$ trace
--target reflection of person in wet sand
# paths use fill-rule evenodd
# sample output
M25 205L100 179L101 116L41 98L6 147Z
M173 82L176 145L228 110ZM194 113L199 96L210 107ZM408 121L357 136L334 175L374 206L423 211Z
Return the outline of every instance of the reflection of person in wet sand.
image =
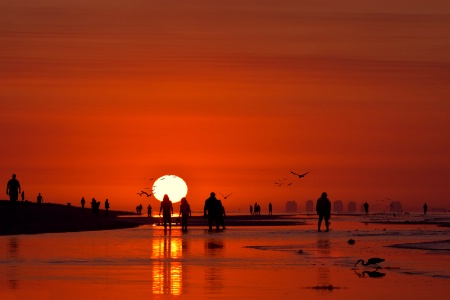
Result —
M319 217L318 224L318 230L320 233L321 229L321 224L323 219L325 219L325 224L327 233L329 230L329 220L331 213L331 203L329 199L327 197L327 193L323 192L320 198L317 200L316 205L316 211Z
M184 196L181 200L180 209L181 221L182 229L183 231L187 231L188 221L188 219L191 215L191 211L190 206L185 197Z
M18 197L21 191L20 183L19 182L16 178L16 174L12 174L12 179L9 180L7 184L6 193L6 194L10 196L11 208L11 209L15 209L15 205L18 199Z
M173 207L172 203L169 198L167 194L165 194L163 198L163 201L161 202L159 215L161 216L161 211L163 214L163 220L164 228L166 229L168 223L170 230L171 228L171 215L173 215Z

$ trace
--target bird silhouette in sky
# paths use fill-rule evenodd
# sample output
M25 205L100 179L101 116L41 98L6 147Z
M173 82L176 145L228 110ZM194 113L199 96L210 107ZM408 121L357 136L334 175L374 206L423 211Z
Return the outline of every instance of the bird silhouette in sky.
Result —
M355 266L360 262L361 262L363 266L373 265L377 268L382 268L377 264L385 261L386 260L382 258L378 258L377 257L373 258L369 258L366 263L362 259L358 260L355 264Z
M219 191L220 196L221 194L223 198L226 199L231 195L231 193L225 196L221 193Z
M144 191L139 192L141 193L136 193L139 194L141 196L144 194L148 197L152 196L154 194L150 193L150 194Z
M306 177L304 176L306 175L310 172L309 171L303 174L299 174L292 171L291 172L291 173L299 177L300 178Z

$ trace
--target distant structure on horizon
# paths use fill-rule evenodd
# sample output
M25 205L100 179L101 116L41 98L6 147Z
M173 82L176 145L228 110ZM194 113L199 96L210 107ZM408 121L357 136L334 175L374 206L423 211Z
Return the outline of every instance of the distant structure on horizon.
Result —
M336 200L335 202L334 200L333 207L333 211L336 213L342 213L343 211L343 202L340 200Z
M297 212L297 205L296 201L291 200L286 202L286 212L288 213L292 213Z
M394 201L390 202L390 212L394 212L399 213L403 211L401 202L399 201Z
M306 213L307 211L309 213L314 212L314 204L313 200L310 200L306 201Z
M351 200L348 204L348 212L351 213L356 213L357 209L356 208L356 202L352 201Z

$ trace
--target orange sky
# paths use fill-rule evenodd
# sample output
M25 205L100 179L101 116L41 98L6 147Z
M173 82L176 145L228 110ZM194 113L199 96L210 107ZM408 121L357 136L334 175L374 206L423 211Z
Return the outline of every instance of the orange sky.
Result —
M446 1L263 1L51 1L0 1L0 129L0 172L4 185L15 172L28 198L34 201L40 191L46 201L78 204L81 197L110 200L113 209L131 210L140 203L158 206L157 200L141 198L135 193L151 185L149 178L175 173L188 183L188 200L197 212L211 191L234 194L224 202L228 210L247 211L249 203L260 202L265 210L270 200L276 212L283 211L286 200L297 200L303 211L305 200L317 198L326 190L331 200L370 202L387 198L401 201L409 209L419 208L425 201L432 207L448 207L450 171L449 148L450 106L450 4ZM273 182L287 177L291 187L278 187ZM290 174L290 170L311 173L301 180Z

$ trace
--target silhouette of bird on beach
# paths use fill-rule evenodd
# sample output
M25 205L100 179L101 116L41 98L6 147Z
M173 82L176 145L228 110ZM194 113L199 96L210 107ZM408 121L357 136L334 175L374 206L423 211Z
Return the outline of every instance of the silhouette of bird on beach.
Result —
M305 173L301 174L296 173L292 171L291 172L291 173L299 177L300 178L306 177L304 176L306 175L310 172L309 171Z
M360 262L361 262L363 266L373 265L377 268L382 268L377 264L383 262L386 260L382 258L378 258L376 257L374 258L369 258L366 263L362 259L358 260L355 264L355 266Z
M385 276L387 274L376 271L363 271L362 273L354 272L360 277L365 277L367 275L371 278L380 278Z
M231 193L225 196L221 193L219 191L220 196L221 194L223 198L226 199L231 195Z

